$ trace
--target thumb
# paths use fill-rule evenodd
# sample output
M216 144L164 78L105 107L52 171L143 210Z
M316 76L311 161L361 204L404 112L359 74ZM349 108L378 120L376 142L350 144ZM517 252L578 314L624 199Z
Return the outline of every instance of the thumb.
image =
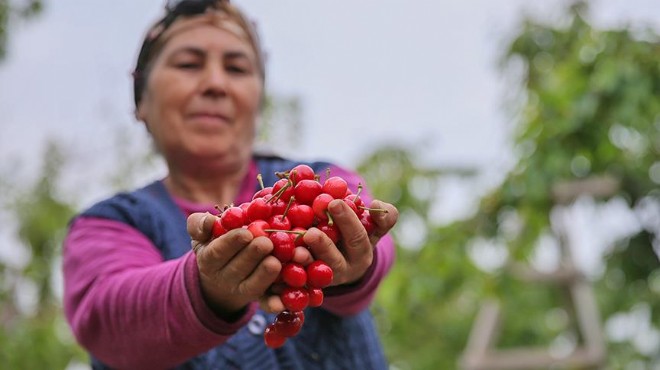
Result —
M209 240L212 235L213 225L215 221L216 217L207 212L203 213L192 213L187 219L187 231L192 239L197 241L204 242Z

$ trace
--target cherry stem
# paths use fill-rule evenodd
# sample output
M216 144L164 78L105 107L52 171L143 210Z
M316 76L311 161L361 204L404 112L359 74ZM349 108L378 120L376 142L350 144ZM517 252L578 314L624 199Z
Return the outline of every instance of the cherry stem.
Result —
M263 177L260 173L257 175L257 179L261 189L263 190L265 187L263 181Z
M297 234L299 236L304 236L306 232L302 231L294 230L289 230L271 229L264 229L265 232L280 232Z
M333 226L334 222L333 218L332 217L328 211L326 210L325 212L328 218L328 224L329 226Z
M383 213L387 213L390 212L386 209L378 208L373 208L362 206L358 207L360 209L371 211L381 212Z
M362 183L358 183L358 186L356 194L355 193L356 199L357 199L361 193L363 189L363 187Z
M281 188L270 198L266 201L266 203L270 203L280 199L281 196L287 188L291 186L291 181L289 180L286 185L285 185Z
M353 201L355 202L353 203L358 203L356 202L360 199L360 195L363 189L362 183L358 183L358 186L357 191L354 195L355 197Z
M281 219L284 220L284 218L287 214L291 206L295 200L295 196L291 196L283 213Z
M213 207L220 213L218 214L222 214L224 211L225 210L229 208L229 206L225 205L224 208L222 208L218 205L217 204Z

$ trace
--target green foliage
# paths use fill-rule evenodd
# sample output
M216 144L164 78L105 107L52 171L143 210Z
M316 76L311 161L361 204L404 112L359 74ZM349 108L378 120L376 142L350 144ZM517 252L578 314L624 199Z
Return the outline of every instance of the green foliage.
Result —
M622 185L617 196L626 200L632 208L648 202L659 204L657 167L660 156L660 102L657 98L660 92L660 46L657 35L648 30L641 38L628 30L595 30L586 20L586 3L577 3L569 10L572 21L567 29L556 29L530 22L526 23L521 33L512 43L506 58L522 59L526 67L523 77L523 87L528 97L522 108L524 114L515 139L519 149L524 146L535 149L521 159L512 174L492 197L496 199L495 212L507 207L516 207L525 220L531 220L530 214L547 214L551 211L550 186L561 181L604 175L618 179ZM658 320L660 300L648 283L649 277L657 274L660 264L652 246L659 238L657 225L648 225L647 229L627 240L606 257L606 272L603 278L595 282L601 310L605 320L642 302L651 306L652 322ZM529 252L534 244L520 237L511 245ZM613 343L609 353L614 358L631 350ZM619 274L622 281L616 286L609 285L607 277L614 273ZM537 224L531 237L535 238L548 227L548 223ZM639 354L635 355L649 366L657 359ZM634 295L622 294L621 287L636 287ZM512 197L512 188L525 189ZM543 185L533 182L543 178Z
M556 184L606 175L622 183L616 197L623 198L632 209L659 204L660 161L660 46L657 35L650 31L640 35L628 29L600 30L589 25L586 2L577 2L567 9L568 27L558 27L527 18L503 55L502 66L520 90L513 114L517 119L513 140L518 161L502 183L483 198L474 216L446 225L418 224L418 232L426 235L423 245L415 250L407 249L398 232L393 233L399 241L397 264L379 292L376 309L388 354L395 365L403 369L456 369L478 307L487 297L496 297L503 302L504 325L498 347L508 347L534 345L547 346L560 336L576 336L563 294L549 286L532 286L514 279L504 268L486 271L475 266L474 255L479 253L478 242L505 249L510 259L525 262L534 253L541 237L552 233L550 215L557 205L553 193ZM622 241L604 257L604 274L593 281L603 322L640 309L648 309L651 323L657 323L660 312L660 264L652 243L660 243L657 213L640 233ZM365 160L362 168L377 197L393 201L404 215L416 213L426 220L428 207L435 199L418 197L409 185L420 170L404 151L386 151ZM658 359L634 346L634 338L615 339L608 340L608 368L621 369L636 360L646 369L658 365ZM504 224L504 219L515 219L517 231L511 232ZM439 181L443 171L431 171L431 181Z
M388 277L383 283L374 310L388 354L393 364L404 369L445 369L454 368L455 356L438 356L442 354L459 353L466 338L478 299L482 295L484 282L477 280L465 280L465 274L487 278L469 263L465 250L455 238L459 234L434 232L426 235L422 243L422 248L407 244L400 238L401 228L392 231L397 241L397 261ZM470 176L473 172L467 169L423 168L416 166L417 160L416 155L403 148L386 146L381 148L362 160L358 170L364 177L376 197L396 204L400 212L400 224L414 228L423 234L432 228L429 212L435 198L440 179L446 176ZM410 225L407 220L418 220Z
M44 156L44 164L39 177L32 186L11 189L11 198L3 199L5 208L16 219L18 227L17 234L23 246L27 247L30 258L26 266L9 266L0 261L0 305L3 311L0 334L0 363L10 369L42 369L46 368L63 369L73 360L86 361L82 351L75 343L64 321L61 304L54 291L54 272L59 271L58 257L61 253L61 243L68 220L74 213L74 208L57 194L57 186L64 161L61 149L52 143L47 149ZM34 303L26 309L17 303L20 296L27 297ZM34 298L29 290L25 286L35 286ZM12 181L4 180L6 188Z
M23 317L15 318L9 326L5 326L4 330L0 331L0 344L3 348L0 352L0 368L7 369L65 369L71 362L87 363L87 355L76 345L64 320L59 306L51 305L47 308L40 308L39 313L32 317Z

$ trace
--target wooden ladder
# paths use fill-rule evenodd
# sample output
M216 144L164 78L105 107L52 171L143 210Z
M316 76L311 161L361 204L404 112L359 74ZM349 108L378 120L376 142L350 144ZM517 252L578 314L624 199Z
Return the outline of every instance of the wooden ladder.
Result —
M575 317L574 321L583 341L570 354L562 356L553 355L548 348L524 347L505 349L498 349L496 344L502 322L499 303L496 299L483 302L470 333L466 347L459 364L463 370L508 370L555 369L600 369L604 367L606 359L606 350L601 325L599 312L591 284L587 279L576 267L565 233L563 230L556 232L559 241L560 251L560 267L551 273L540 272L522 264L512 265L511 273L526 282L535 283L548 283L557 285L566 292L573 306L571 311ZM577 181L557 184L553 189L553 199L556 205L567 205L573 202L580 196L609 197L616 193L619 187L619 182L610 177L595 177Z

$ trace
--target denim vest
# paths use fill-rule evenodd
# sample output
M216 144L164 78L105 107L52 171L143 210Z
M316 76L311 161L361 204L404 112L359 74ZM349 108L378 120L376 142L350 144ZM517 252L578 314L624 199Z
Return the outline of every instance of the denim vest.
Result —
M288 340L284 346L274 349L266 347L262 336L266 325L274 320L274 315L258 310L247 325L241 329L225 343L178 366L176 370L227 369L266 370L290 369L295 370L317 369L338 370L386 370L387 365L372 317L368 310L349 317L340 317L319 308L308 308L305 312L305 322L300 332ZM157 181L145 187L129 193L120 193L91 207L80 215L106 218L126 223L139 230L151 240L166 260L178 258L190 250L190 238L186 230L185 216L171 198L161 182ZM289 170L299 163L277 157L259 156L255 158L265 184L273 184L277 179L274 173ZM317 173L326 169L330 164L323 162L308 163ZM93 369L111 369L92 356Z

